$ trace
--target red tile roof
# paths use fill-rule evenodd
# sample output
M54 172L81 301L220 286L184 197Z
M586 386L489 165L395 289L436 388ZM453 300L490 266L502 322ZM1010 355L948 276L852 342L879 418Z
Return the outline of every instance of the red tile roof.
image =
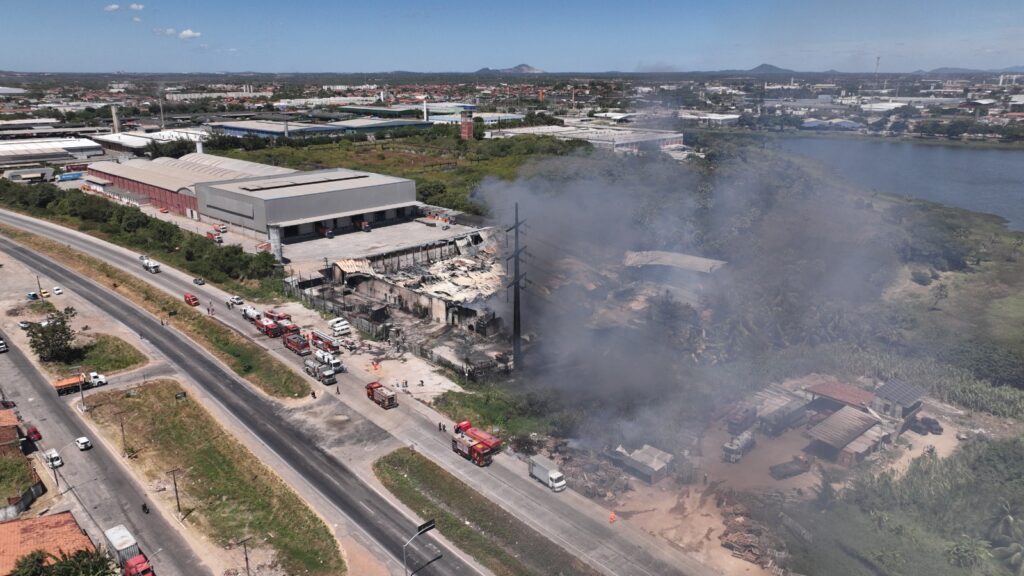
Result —
M805 388L806 391L817 396L825 397L850 406L859 407L869 406L875 396L873 392L851 385L838 382L822 382Z
M0 574L8 574L13 570L18 559L36 550L41 550L59 556L61 551L71 554L79 550L87 550L91 551L95 549L91 540L81 529L74 517L69 511L57 514L33 518L26 518L0 523Z
M4 409L0 411L0 428L4 427L13 426L17 427L18 423L17 416L14 409Z

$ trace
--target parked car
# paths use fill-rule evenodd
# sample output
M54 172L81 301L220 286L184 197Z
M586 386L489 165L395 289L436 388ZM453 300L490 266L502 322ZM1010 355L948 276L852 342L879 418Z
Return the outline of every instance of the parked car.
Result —
M6 343L3 338L0 338L0 353L6 352L8 351L8 347Z
M59 286L55 286L52 291L54 295L62 295L63 291Z
M43 458L50 468L56 468L61 467L63 463L62 459L56 449L49 449L43 453Z
M29 426L26 431L26 436L29 440L34 441L39 441L42 437L40 432L36 426Z
M18 327L24 330L26 330L34 324L28 321L23 320L18 322Z
M222 233L226 233L228 230L227 226L224 224L214 225L214 229L218 232Z
M230 297L229 301L234 305L238 306L244 304L244 300L240 297L236 295Z
M29 300L37 300L40 298L38 293L34 292L28 292L25 297Z
M9 400L0 400L0 409L12 409L17 407L16 402Z
M79 450L82 451L89 450L92 446L91 442L88 438L83 436L76 439L75 443Z
M197 277L193 279L193 283L196 285L203 285L205 284L205 280L201 277Z
M937 435L941 435L944 430L942 426L936 419L929 417L924 417L920 419L921 424L931 433Z
M40 295L44 298L49 298L50 296L50 292L44 289L42 291L41 289Z

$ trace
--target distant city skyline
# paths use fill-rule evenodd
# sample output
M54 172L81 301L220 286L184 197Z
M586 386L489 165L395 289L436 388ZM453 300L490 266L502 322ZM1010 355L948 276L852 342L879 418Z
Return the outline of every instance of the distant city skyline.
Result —
M752 68L764 62L799 71L873 72L880 56L879 72L906 72L944 67L995 69L1024 65L1024 5L1018 0L992 0L982 5L947 0L891 2L864 0L858 2L780 0L776 2L727 1L713 2L638 0L634 2L581 1L545 2L526 0L501 5L457 0L395 0L384 5L321 0L284 4L262 0L148 0L128 3L88 0L37 0L0 4L0 70L30 72L310 72L367 73L396 71L429 72L471 72L484 67L505 68L525 63L549 72L677 72Z

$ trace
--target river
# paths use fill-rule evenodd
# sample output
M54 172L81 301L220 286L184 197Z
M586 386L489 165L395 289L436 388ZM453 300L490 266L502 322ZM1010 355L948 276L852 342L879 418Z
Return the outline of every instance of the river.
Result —
M782 149L820 162L838 177L866 190L913 197L985 213L996 214L1005 218L1012 230L1024 230L1024 150L960 146L947 146L855 138L845 139L837 138L789 137L777 140Z

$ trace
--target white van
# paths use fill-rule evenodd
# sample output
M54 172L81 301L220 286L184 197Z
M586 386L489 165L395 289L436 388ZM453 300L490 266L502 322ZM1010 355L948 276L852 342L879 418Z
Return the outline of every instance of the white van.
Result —
M350 323L343 317L337 317L332 319L327 322L329 326L333 328L335 325L342 324L347 325Z

